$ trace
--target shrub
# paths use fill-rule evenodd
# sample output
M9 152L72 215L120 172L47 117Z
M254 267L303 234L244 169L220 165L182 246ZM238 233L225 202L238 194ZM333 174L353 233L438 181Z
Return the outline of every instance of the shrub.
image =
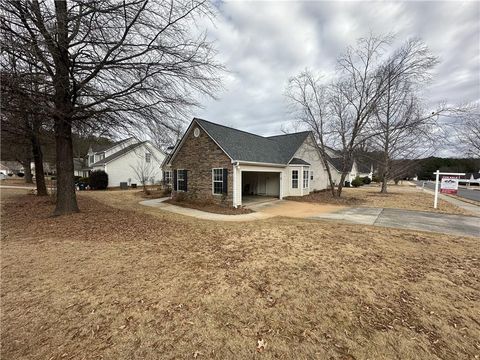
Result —
M8 176L11 177L13 176L13 173L8 173Z
M372 182L378 183L382 181L380 177L377 175L373 175L372 180Z
M367 185L371 183L373 181L367 176L363 177L362 180L363 184L366 184Z
M20 177L24 177L24 173L20 172L16 174L18 175L16 176Z
M89 182L90 187L95 190L104 190L107 188L108 184L108 175L105 171L101 170L95 170L97 171L93 171L90 173Z
M74 180L75 182L79 182L82 177L80 176L74 176Z
M351 182L351 185L354 187L358 187L362 185L363 185L363 183L362 179L358 176Z

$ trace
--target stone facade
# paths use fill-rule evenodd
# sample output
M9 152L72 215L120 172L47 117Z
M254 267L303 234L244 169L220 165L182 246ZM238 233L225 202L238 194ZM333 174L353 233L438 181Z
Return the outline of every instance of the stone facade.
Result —
M181 196L186 196L193 201L213 201L217 203L223 203L231 206L233 201L233 167L230 159L202 128L195 124L193 126L172 162L171 170L183 169L187 170L187 191ZM228 177L227 184L228 190L226 195L213 195L212 188L212 168L224 168L228 169ZM195 138L194 133L195 129L199 129L199 136ZM179 193L173 192L173 198Z

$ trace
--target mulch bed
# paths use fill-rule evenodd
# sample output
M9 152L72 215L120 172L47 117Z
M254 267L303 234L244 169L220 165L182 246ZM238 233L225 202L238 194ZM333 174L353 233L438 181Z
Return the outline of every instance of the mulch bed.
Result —
M353 197L347 197L343 195L339 198L334 198L330 191L317 191L319 192L314 192L304 196L293 196L285 197L284 199L288 200L304 202L316 203L320 203L340 205L361 205L365 203L365 200Z
M210 203L197 203L182 201L176 201L172 199L164 201L167 203L178 206L188 208L199 210L212 213L228 215L235 215L252 213L253 211L250 209L243 207L234 208L229 206L224 206L216 204Z

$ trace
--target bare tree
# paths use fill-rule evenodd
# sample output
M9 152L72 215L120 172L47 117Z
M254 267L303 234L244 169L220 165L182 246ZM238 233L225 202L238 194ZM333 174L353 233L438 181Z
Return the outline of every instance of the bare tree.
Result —
M1 30L16 40L3 46L4 53L9 54L14 47L21 50L20 60L35 67L45 78L45 86L49 88L50 100L48 111L54 123L56 146L57 190L56 208L54 214L59 215L79 211L74 187L73 166L72 129L83 125L101 131L107 128L129 131L143 127L148 128L153 125L169 130L172 115L184 114L189 107L197 105L193 93L198 92L212 97L220 83L215 73L223 68L213 60L214 51L205 34L197 34L192 31L193 21L197 16L212 17L210 2L198 0L182 0L166 2L161 0L126 0L121 2L113 0L96 1L90 0L53 1L41 0L10 0L1 3Z
M321 79L317 77L309 70L306 70L297 76L290 79L287 90L287 95L292 102L294 107L295 114L300 124L312 131L320 151L320 155L327 172L329 184L334 197L336 194L326 147L330 133L328 128L329 122L328 112L329 110L329 100L327 95L328 91L327 86L321 83Z
M371 129L370 133L375 135L371 138L374 149L380 150L383 154L380 164L380 177L382 181L381 192L386 194L388 181L392 179L396 179L408 170L404 167L414 163L397 161L396 166L392 167L392 159L412 159L431 154L434 148L433 134L438 116L447 109L441 107L432 112L425 112L422 107L417 95L418 91L430 80L430 72L438 62L437 58L432 55L425 44L418 39L409 39L386 60L379 73L383 83L382 95L377 103L373 119L369 125Z
M458 143L456 145L460 144L460 147L464 148L466 153L471 156L476 157L480 157L480 109L478 106L474 107L469 106L465 111L457 112L456 116L460 118L460 122L455 125L455 130L457 134L457 139Z
M40 134L43 123L43 116L40 107L45 98L38 92L39 81L31 66L20 68L15 55L11 54L2 58L1 88L2 92L1 116L2 134L2 157L6 154L20 162L24 166L26 182L32 182L31 163L32 157L35 165L35 179L37 190L37 195L42 196L47 195L43 164L43 155L40 138Z
M151 159L147 161L146 154L137 153L138 159L135 165L130 166L134 172L137 178L141 182L143 189L144 193L147 193L147 189L146 186L149 181L157 176L159 168L152 163Z

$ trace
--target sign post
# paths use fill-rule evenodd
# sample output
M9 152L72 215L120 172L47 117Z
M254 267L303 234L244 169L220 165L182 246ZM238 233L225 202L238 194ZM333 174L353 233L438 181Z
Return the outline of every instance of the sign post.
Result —
M441 172L438 170L432 174L436 175L435 185L434 208L437 209L438 205L438 191L440 175L443 175L441 181L441 187L440 191L443 193L452 194L456 194L458 189L458 184L459 176L464 176L466 173L453 173Z

